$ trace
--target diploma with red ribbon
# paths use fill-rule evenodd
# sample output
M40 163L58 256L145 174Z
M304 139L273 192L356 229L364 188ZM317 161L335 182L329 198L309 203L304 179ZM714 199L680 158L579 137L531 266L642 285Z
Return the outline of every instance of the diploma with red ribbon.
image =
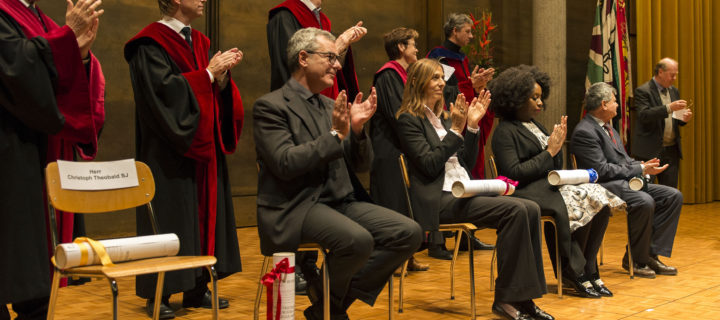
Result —
M483 179L477 180L455 181L452 185L452 193L455 198L465 198L477 195L486 196L497 196L510 195L514 193L517 182L501 176L496 179Z
M293 253L282 252L273 254L273 262L275 266L272 270L264 275L261 280L262 284L266 287L267 295L267 320L287 320L294 319L294 302L295 262Z

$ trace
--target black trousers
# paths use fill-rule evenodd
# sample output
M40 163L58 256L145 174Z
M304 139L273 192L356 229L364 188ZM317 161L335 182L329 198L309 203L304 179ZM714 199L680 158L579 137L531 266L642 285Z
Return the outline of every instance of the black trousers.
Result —
M467 222L475 224L478 228L490 228L497 229L497 239L496 243L498 262L498 276L495 288L495 300L501 302L515 302L529 300L541 297L547 290L542 261L539 218L540 214L540 207L534 202L529 200L511 197L485 197L479 196L468 198L455 198L448 192L443 192L441 199L440 223L456 223Z
M43 297L25 301L12 303L13 310L17 315L16 320L37 320L46 319L48 308L49 296ZM0 320L10 320L10 315L6 305L4 304L0 304Z
M602 243L608 224L610 215L610 211L608 207L605 207L593 217L593 219L584 226L576 230L572 233L573 241L578 244L583 253L585 262L584 269L584 275L589 276L595 273L598 273L597 264L597 255Z
M550 215L555 218L557 228L566 228L566 230L555 230L551 224L547 222L544 229L545 239L553 269L556 275L557 271L555 252L555 236L560 235L560 255L563 268L562 273L573 278L577 278L583 275L589 275L597 272L596 263L596 256L603 239L610 215L610 210L606 207L596 214L589 223L571 233L569 227L568 217L563 217L565 223L550 210L543 210L542 215ZM563 247L563 237L569 237L569 247Z
M630 223L630 242L634 261L640 264L646 264L650 255L659 255L670 257L683 201L682 193L674 188L662 185L648 184L648 191L634 191L628 188L628 183L623 183L622 193L617 195L627 203Z
M369 203L357 201L346 202L335 204L315 204L308 212L302 227L302 242L315 242L329 250L328 265L330 280L331 303L336 309L347 307L355 298L372 305L395 269L411 256L421 244L424 234L416 222L394 211Z

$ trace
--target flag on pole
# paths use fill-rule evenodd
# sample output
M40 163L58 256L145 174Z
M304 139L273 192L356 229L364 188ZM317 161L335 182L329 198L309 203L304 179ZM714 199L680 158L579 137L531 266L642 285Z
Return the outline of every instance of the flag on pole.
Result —
M632 96L631 77L630 47L625 10L626 6L626 0L597 0L595 20L592 35L586 79L586 89L592 84L598 82L606 82L615 88L617 92L617 101L619 106L618 115L613 124L621 135L623 142L627 143L629 135L629 117L628 98Z

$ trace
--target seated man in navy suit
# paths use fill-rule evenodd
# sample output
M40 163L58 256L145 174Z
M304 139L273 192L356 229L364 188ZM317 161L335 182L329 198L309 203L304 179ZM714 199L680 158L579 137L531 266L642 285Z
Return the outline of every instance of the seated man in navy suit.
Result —
M615 96L615 89L606 83L596 83L589 87L585 99L585 108L587 113L574 129L571 140L571 152L575 154L579 168L594 168L598 173L598 183L627 202L630 228L630 245L635 266L634 274L641 277L654 278L656 274L667 275L677 275L677 269L666 265L658 260L658 255L670 257L682 204L682 195L677 189L661 185L649 184L646 189L639 191L630 190L628 180L634 177L647 174L656 175L667 168L667 164L661 166L658 159L652 159L644 162L638 161L628 156L622 144L619 134L611 125L612 118L617 114L617 104ZM627 252L622 263L624 269L629 269Z

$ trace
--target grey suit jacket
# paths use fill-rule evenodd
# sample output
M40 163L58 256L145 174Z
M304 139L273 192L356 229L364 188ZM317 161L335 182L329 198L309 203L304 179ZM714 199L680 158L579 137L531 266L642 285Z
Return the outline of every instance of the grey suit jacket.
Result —
M665 127L665 120L668 115L666 105L663 104L657 86L652 79L635 89L634 105L636 109L635 126L632 133L631 150L632 154L642 159L651 159L659 156L662 149L662 144ZM681 120L673 119L673 130L675 134L675 143L677 144L680 158L682 158L682 154L680 146L680 134L679 127L687 124ZM679 100L679 90L672 85L669 89L671 101Z
M609 136L601 126L588 114L578 123L572 134L570 146L571 153L575 155L577 162L579 168L594 168L598 173L598 182L604 187L617 195L622 195L622 186L627 185L627 181L631 178L642 174L642 169L639 161L630 158L620 142L620 146L614 144ZM619 133L613 128L614 137L620 137Z
M365 136L358 138L351 133L341 142L328 131L319 132L312 115L308 109L311 105L286 84L281 88L263 96L256 101L253 108L253 134L256 148L258 167L257 219L262 254L267 255L281 251L295 251L300 243L302 224L310 207L318 202L325 183L333 179L344 179L340 182L351 186L352 171L367 171L372 163L372 149L369 138ZM320 94L322 104L331 118L334 101ZM348 168L346 163L353 167Z

